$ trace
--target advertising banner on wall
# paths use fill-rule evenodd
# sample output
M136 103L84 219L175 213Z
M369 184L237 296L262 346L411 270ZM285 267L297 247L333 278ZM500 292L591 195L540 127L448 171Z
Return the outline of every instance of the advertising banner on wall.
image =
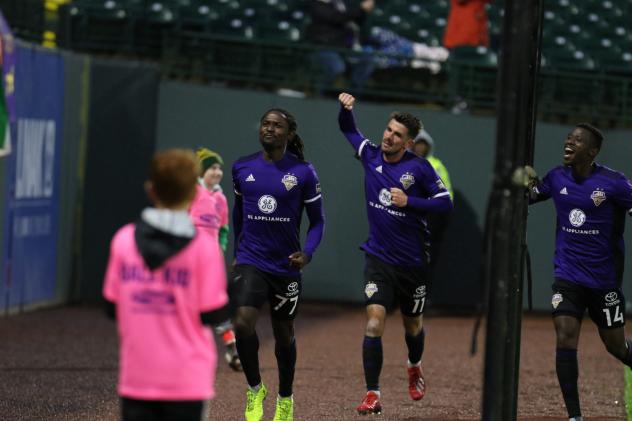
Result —
M7 179L3 258L3 278L0 301L0 308L15 308L55 299L59 201L59 183L62 124L63 120L64 92L63 60L58 53L18 42L15 52L15 121L12 125L12 153L6 157Z

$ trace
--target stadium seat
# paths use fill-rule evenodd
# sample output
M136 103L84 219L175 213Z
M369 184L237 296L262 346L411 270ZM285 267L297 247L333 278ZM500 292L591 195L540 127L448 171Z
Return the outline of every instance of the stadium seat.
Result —
M215 22L210 30L215 34L240 38L249 39L255 39L255 28L252 26L247 24L243 19L237 18L232 18L230 19L220 19Z
M628 76L632 74L632 48L631 50L618 52L606 57L602 57L600 61L600 66L603 70L615 73L624 73L628 75Z
M546 68L555 68L565 70L595 70L595 63L593 59L585 53L583 51L570 49L559 49L552 48L542 51L542 66Z
M136 52L151 57L159 57L162 53L163 47L167 37L170 32L177 28L179 16L179 7L175 2L154 0L147 3L138 19L135 19L134 32L134 37Z
M132 45L133 20L123 2L111 0L102 0L96 1L92 0L76 4L71 4L68 11L72 29L66 36L68 38L62 42L66 47L111 52L122 51L131 51Z
M215 12L207 5L200 2L195 2L197 3L181 4L178 10L179 19L178 24L179 29L184 30L205 32L209 30L213 21L218 18L217 12Z
M473 65L481 67L496 67L498 63L498 59L496 53L485 47L479 46L480 47L461 46L452 49L450 53L450 60L461 62L466 62Z
M258 35L267 40L277 41L296 42L300 41L301 37L301 31L296 27L292 26L290 22L283 20L280 21L263 24L257 26Z

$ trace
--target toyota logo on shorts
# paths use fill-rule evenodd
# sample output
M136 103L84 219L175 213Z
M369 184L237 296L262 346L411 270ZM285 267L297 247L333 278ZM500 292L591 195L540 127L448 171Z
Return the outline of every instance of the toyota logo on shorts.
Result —
M605 297L606 302L611 303L618 299L618 294L615 292L610 292L606 294Z
M290 292L294 292L296 291L298 287L298 283L297 282L293 282L288 285L288 291Z

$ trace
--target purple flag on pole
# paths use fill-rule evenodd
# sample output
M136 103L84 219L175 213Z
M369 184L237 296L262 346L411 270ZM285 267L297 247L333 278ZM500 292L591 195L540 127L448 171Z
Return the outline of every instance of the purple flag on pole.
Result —
M15 65L16 61L15 56L15 40L9 26L0 11L0 66L2 69L2 83L0 83L0 156L4 156L10 153L11 149L11 133L10 135L11 124L15 122Z

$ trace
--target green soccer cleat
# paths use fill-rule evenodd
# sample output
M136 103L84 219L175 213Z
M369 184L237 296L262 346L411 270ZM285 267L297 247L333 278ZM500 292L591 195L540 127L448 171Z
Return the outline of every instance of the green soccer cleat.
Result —
M278 396L277 398L275 415L272 421L293 421L293 396L287 397L282 397Z
M245 412L245 417L246 421L260 421L263 416L263 402L267 395L267 388L262 383L259 389L256 393L248 387L247 394L247 404Z

